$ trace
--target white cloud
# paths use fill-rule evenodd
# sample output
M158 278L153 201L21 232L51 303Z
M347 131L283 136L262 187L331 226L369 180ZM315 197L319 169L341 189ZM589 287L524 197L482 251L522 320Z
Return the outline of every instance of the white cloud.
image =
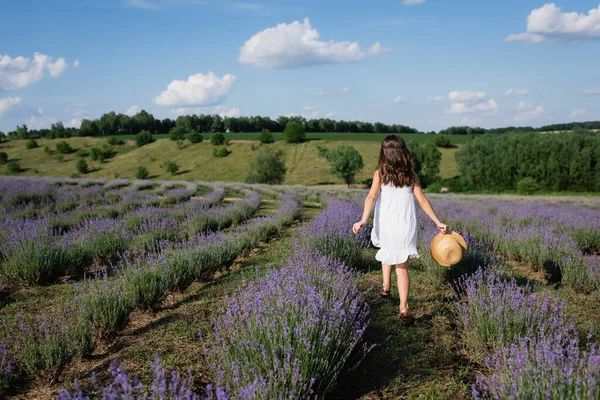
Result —
M172 109L170 112L178 116L185 115L191 115L195 114L198 115L203 114L218 115L223 118L230 117L239 117L241 114L239 109L235 108L230 108L220 105L212 107L183 107Z
M542 106L538 106L536 107L526 111L519 112L514 118L515 121L525 121L534 119L538 118L546 112Z
M264 4L260 3L233 2L229 4L233 8L242 11L246 11L255 13L261 15L265 16L269 15Z
M343 93L348 93L350 90L350 88L348 87L344 87L342 90Z
M600 95L600 89L599 89L593 88L595 89L589 89L583 90L582 94L587 95Z
M451 107L445 111L446 113L453 114L458 114L480 112L484 115L491 115L496 113L499 107L496 101L490 99L480 103L474 104L470 104L466 102L455 102L451 103Z
M125 4L130 7L146 9L153 10L158 10L160 7L156 4L151 3L145 0L126 0Z
M493 115L498 111L499 107L498 103L484 92L467 90L461 91L452 91L446 96L441 96L429 97L429 101L441 101L446 100L450 102L450 107L445 112L449 114L480 113L483 115Z
M140 112L140 108L139 105L133 105L127 109L124 114L130 116L130 117L135 115L139 113Z
M402 3L405 5L411 5L422 4L426 2L426 0L402 0Z
M232 87L236 80L236 76L229 74L224 75L222 78L217 77L211 70L205 75L201 73L189 76L187 81L175 80L168 85L167 89L154 99L155 104L163 106L189 106L193 105L200 106L205 106L220 103Z
M82 120L81 119L73 118L68 122L63 125L67 128L74 128L79 129L81 125Z
M0 118L7 114L13 109L15 108L21 103L22 99L21 97L9 97L7 98L0 98Z
M394 103L407 104L409 103L409 100L407 96L396 96L393 101Z
M519 41L523 41L531 43L538 43L552 41L589 39L600 39L600 3L597 8L589 10L587 14L575 12L562 12L561 8L553 3L547 3L541 7L532 11L527 18L527 25L526 32L514 35L509 35L505 40L506 42Z
M329 112L326 114L326 118L332 118L335 114L335 112Z
M508 89L505 93L506 96L521 96L529 94L529 89L516 89L510 88L512 89Z
M307 17L303 22L295 21L289 24L283 23L259 32L246 41L240 50L239 62L261 68L287 68L302 67L320 64L330 64L354 62L362 60L367 57L387 51L378 41L366 53L361 49L359 43L346 41L338 42L331 40L327 42L319 40L320 35L317 30L313 28Z
M520 101L517 106L517 110L523 111L532 109L534 107L532 103L528 103L524 101Z
M69 66L64 58L55 59L47 55L39 53L35 53L33 59L25 58L21 56L13 58L7 55L0 55L0 90L11 90L20 89L40 81L44 76L47 71L51 77L56 78L62 74ZM79 66L79 62L75 60L74 67Z
M53 116L42 115L40 116L31 116L26 122L27 128L37 130L42 129L50 129L51 125L59 121Z
M573 109L569 116L572 118L577 118L587 114L588 110L586 109Z
M349 93L350 92L350 88L349 87L345 87L340 90L333 91L329 92L327 92L322 89L320 89L313 93L312 95L318 97L328 97L343 96Z
M320 110L314 107L309 106L305 106L304 108L303 106L303 111L302 115L303 117L308 119L312 119L316 118L320 114Z
M452 102L470 102L479 101L483 99L487 98L487 94L483 92L478 92L466 90L467 91L451 91L448 96L448 100Z
M199 5L205 5L209 4L209 0L151 0L153 1L145 0L124 0L124 4L128 7L144 9L149 10L159 10L164 8L177 7L185 7Z

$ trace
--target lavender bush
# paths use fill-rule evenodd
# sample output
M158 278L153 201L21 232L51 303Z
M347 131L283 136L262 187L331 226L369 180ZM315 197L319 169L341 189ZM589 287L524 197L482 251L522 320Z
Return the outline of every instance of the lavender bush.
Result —
M208 353L219 386L224 387L235 396L253 386L256 399L287 398L307 398L325 394L334 387L338 376L355 351L359 350L364 334L369 322L369 309L356 286L356 274L347 267L315 252L306 252L295 256L282 269L273 271L259 281L250 283L228 300L222 316L214 322L215 341Z
M532 288L528 286L519 286L514 279L509 279L500 272L490 269L479 269L476 273L465 278L460 278L456 283L457 290L456 295L459 300L456 304L459 317L459 329L462 340L469 352L470 357L474 360L482 363L486 355L495 350L515 342L521 337L526 337L534 335L541 330L548 333L562 330L567 323L567 319L563 310L565 305L563 301L547 293L534 293Z
M13 354L9 351L4 341L0 343L0 397L8 389L10 384L14 377L14 370L16 362L15 362Z

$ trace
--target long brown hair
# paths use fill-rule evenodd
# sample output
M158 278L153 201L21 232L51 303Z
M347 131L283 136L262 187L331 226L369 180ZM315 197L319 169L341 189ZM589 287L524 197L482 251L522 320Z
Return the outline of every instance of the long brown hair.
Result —
M414 172L413 161L405 142L402 138L395 135L389 135L383 140L379 158L379 172L383 184L391 184L396 187L412 186L414 182Z

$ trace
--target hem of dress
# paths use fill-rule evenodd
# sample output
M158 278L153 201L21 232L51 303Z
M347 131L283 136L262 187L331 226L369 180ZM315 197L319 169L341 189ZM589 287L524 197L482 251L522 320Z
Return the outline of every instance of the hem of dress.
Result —
M416 249L404 249L391 251L391 250L380 249L375 256L376 260L386 265L393 265L405 263L409 258L412 259L419 258L419 255Z

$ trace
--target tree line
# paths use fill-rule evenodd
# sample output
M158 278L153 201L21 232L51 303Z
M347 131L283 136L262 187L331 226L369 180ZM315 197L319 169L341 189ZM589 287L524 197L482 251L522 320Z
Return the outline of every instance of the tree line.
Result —
M532 192L539 189L557 191L600 191L600 135L589 132L575 132L571 134L510 134L501 136L487 135L475 138L467 142L456 154L460 175L470 187L487 190L508 190L525 188Z
M600 130L600 121L590 121L586 122L578 122L547 125L537 128L529 126L516 127L512 126L499 128L487 129L477 127L459 126L455 126L439 131L439 134L454 135L478 135L487 133L492 134L521 133L534 133L568 131L595 130Z
M168 118L162 119L155 118L152 114L142 110L138 114L131 116L109 112L94 120L86 119L82 120L80 128L73 128L65 127L61 121L51 125L50 129L31 130L25 125L18 126L15 130L7 133L9 138L20 139L26 139L43 137L50 138L63 138L75 136L96 136L135 135L143 131L147 131L153 134L166 134L176 127L180 128L184 133L197 132L205 133L224 132L259 132L266 130L273 132L283 132L289 122L296 122L302 124L307 132L315 132L372 133L415 134L420 132L416 129L404 125L376 123L357 121L332 120L328 118L314 119L309 119L299 116L281 116L276 119L261 116L243 117L222 117L218 115L187 115L172 119Z

